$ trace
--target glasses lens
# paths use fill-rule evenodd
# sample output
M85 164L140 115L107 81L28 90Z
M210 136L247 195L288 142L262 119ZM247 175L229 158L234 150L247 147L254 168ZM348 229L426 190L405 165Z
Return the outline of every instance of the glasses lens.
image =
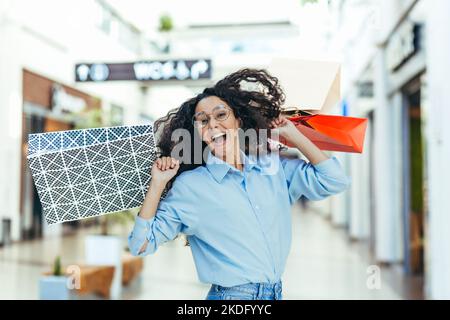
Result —
M202 113L201 114L195 115L193 121L195 127L204 127L208 124L209 120L206 114Z
M230 114L230 110L224 107L220 107L214 110L214 118L218 121L223 121L227 120Z

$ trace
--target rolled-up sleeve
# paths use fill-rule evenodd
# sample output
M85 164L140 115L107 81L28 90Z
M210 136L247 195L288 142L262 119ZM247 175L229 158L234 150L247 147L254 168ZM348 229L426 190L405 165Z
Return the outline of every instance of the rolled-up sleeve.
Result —
M174 185L169 191L166 197L159 203L157 211L154 217L148 220L144 219L139 216L136 217L135 224L131 232L128 237L128 245L131 253L136 256L145 256L154 253L162 243L175 239L180 233L193 234L196 222L189 209L190 205L188 188L180 182L175 181ZM147 240L148 244L145 251L139 252Z
M301 159L290 159L282 158L281 162L288 186L289 196L291 204L303 196L310 200L316 201L325 199L330 196L338 194L346 190L350 184L350 180L344 171L336 157L333 157L315 165L313 165Z

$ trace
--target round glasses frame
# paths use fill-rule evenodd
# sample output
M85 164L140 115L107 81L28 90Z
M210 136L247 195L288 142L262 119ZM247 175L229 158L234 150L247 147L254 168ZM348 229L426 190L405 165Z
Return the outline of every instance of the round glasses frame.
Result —
M213 116L216 121L221 122L226 121L229 117L232 111L231 109L223 105L219 105L214 108L211 115L204 113L206 112L201 112L194 115L192 119L193 126L197 128L203 128L207 126L208 125L211 118ZM206 119L199 120L196 118L200 115L203 116L204 114L205 118ZM225 112L225 114L223 117L219 117L218 112ZM203 120L207 120L207 122L203 124Z

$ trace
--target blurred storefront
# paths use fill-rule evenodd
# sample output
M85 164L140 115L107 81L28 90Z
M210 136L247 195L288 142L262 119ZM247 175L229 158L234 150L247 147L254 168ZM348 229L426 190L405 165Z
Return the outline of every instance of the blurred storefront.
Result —
M444 57L450 50L448 40L450 22L443 12L450 12L450 2L438 0L432 1L421 0L417 1L388 1L374 2L369 16L383 13L383 21L379 16L373 24L366 25L360 33L368 35L347 46L346 50L353 50L361 54L356 61L345 61L344 66L350 74L345 91L352 115L367 117L370 122L364 155L350 159L353 183L351 194L352 201L346 210L350 211L348 223L350 236L355 239L367 239L376 262L402 265L404 274L423 281L423 294L429 298L450 297L449 245L450 225L448 221L448 204L444 203L442 195L449 190L445 182L448 175L448 169L443 168L442 159L450 153L448 144L449 132L441 122L449 115L444 103L450 93L446 79L450 66Z
M384 53L386 57L389 88L387 93L392 102L392 107L399 110L400 114L396 119L399 123L393 126L401 128L400 138L401 142L400 158L401 178L400 184L402 192L401 199L403 242L403 260L405 274L424 276L424 252L426 240L425 233L426 214L424 207L426 201L424 190L425 165L423 160L425 159L424 146L425 141L423 134L426 130L422 117L425 96L423 93L426 68L424 34L424 23L407 17L388 40Z

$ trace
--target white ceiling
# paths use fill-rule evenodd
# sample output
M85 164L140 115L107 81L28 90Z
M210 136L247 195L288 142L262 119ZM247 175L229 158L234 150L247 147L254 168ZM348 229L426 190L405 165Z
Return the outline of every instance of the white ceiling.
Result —
M194 24L213 24L282 21L290 20L293 14L301 8L300 4L300 0L228 0L224 1L208 0L168 0L164 1L136 0L106 0L109 4L121 14L126 19L145 32L151 34L157 29L160 15L164 13L170 14L174 21L175 27L181 27Z

